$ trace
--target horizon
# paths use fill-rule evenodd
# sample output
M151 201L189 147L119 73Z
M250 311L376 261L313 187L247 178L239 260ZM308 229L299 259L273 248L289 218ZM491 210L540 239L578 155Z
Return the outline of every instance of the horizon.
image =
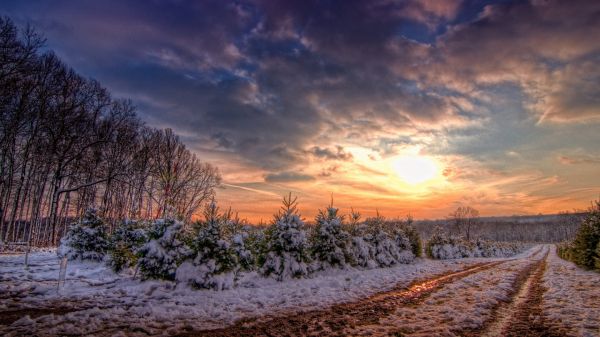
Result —
M253 223L270 220L288 191L298 196L300 214L310 220L332 200L344 214L352 207L367 217L378 211L387 218L403 218L408 214L423 220L444 218L460 205L477 208L482 217L549 214L585 208L600 195L600 152L596 146L600 140L600 22L593 17L600 4L587 1L432 1L320 2L220 1L194 2L84 2L4 1L0 11L21 27L31 24L46 40L46 47L82 75L96 79L117 98L131 98L141 119L151 127L173 129L200 160L217 166L224 180L215 195L221 209L230 208Z

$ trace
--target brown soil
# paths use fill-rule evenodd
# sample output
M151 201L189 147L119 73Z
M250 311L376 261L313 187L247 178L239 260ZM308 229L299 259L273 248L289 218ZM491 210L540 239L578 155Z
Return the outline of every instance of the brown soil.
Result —
M458 335L465 336L491 336L514 337L554 337L567 336L566 331L558 326L551 326L544 320L542 306L543 294L546 290L542 284L542 280L546 267L546 261L548 254L547 252L542 259L530 264L525 268L519 272L511 287L513 289L510 295L510 300L506 302L501 302L492 310L492 318L487 321L483 328L474 330L455 331ZM518 298L522 296L526 296L523 298Z
M398 287L358 301L335 305L330 308L271 317L242 320L230 327L215 330L197 331L191 331L181 334L181 336L315 336L325 335L330 336L345 336L344 329L365 325L377 324L379 319L387 316L400 306L417 305L423 301L426 297L446 284L451 283L475 273L489 269L505 262L503 261L476 264L461 271L443 274L429 279L414 282L408 287Z
M568 332L564 329L555 325L551 325L544 319L542 307L543 305L543 295L546 290L542 283L542 279L546 268L546 258L544 258L534 275L528 291L526 300L519 305L511 320L510 324L502 333L503 336L512 337L528 337L541 336L552 337L567 336Z
M23 317L28 315L32 318L36 318L42 316L51 314L58 315L63 315L72 312L82 310L81 308L69 307L54 307L52 308L31 308L14 310L4 311L0 312L0 325L9 325Z

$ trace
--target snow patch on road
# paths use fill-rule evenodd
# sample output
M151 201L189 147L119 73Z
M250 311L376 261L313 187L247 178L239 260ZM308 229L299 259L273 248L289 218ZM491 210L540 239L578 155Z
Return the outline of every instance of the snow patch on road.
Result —
M572 263L559 258L556 253L556 249L553 245L548 260L548 267L543 279L547 291L544 296L545 310L548 320L568 328L578 336L593 337L600 336L600 273L583 270Z

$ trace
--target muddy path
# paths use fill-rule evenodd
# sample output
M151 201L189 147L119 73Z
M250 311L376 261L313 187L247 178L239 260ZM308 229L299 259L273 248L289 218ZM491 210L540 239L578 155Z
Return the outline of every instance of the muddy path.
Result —
M387 316L399 306L418 305L432 293L449 283L455 282L470 275L490 269L508 261L504 260L477 264L459 271L438 275L434 277L413 282L407 287L397 287L391 290L374 295L359 301L335 305L326 309L295 313L273 317L264 317L239 321L233 326L221 329L200 331L190 331L179 335L182 336L318 336L322 335L333 336L346 336L345 330L364 325L377 324L380 318Z
M459 335L466 336L499 337L535 337L539 336L552 337L556 337L569 336L566 330L556 325L551 325L546 322L543 315L543 295L546 290L542 284L542 280L547 264L547 259L549 252L545 252L544 257L532 263L519 272L512 285L510 300L506 302L501 302L493 309L492 319L488 320L483 328L475 330L465 330L455 332Z
M212 330L197 330L192 323L182 330L163 331L163 334L185 336L345 336L352 331L358 331L367 326L379 326L385 318L390 316L399 308L411 308L421 310L432 295L453 286L468 284L469 276L476 277L500 273L508 267L523 266L512 286L515 290L509 303L503 303L494 309L494 318L482 330L464 331L453 331L460 335L471 336L479 336L489 331L500 331L502 336L562 336L562 334L545 334L553 329L544 322L540 323L536 317L541 317L541 300L544 290L541 285L547 251L541 247L531 254L525 257L484 262L473 264L460 270L441 274L415 281L408 285L400 284L393 288L359 300L335 305L325 308L300 312L280 312L274 315L260 316L240 320L231 326ZM41 308L14 308L0 312L0 325L8 325L27 315L33 318L51 314L61 316L71 313L96 308L103 310L121 306L117 303L100 301L91 299L80 299L76 302L50 301ZM146 331L144 327L134 327L124 323L101 327L94 334L101 336L119 333L138 335L153 335L157 332L154 328ZM501 324L492 329L492 323L515 316L519 319L524 329L532 326L531 319L540 325L533 330L544 334L522 334L520 330L508 331L505 324ZM504 306L511 306L508 313L501 314ZM519 302L515 300L518 296L527 298ZM126 305L122 307L126 312L131 306ZM518 328L511 325L511 329Z

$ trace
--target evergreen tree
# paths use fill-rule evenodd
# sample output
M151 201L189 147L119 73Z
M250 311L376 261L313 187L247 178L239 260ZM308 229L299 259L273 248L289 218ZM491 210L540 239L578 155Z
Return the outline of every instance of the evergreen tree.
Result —
M599 241L596 247L595 258L595 269L600 270L600 241Z
M369 218L366 220L366 224L368 231L365 239L373 248L372 252L373 258L380 267L388 267L393 265L403 259L400 254L399 248L384 229L385 218L377 213L376 217Z
M367 268L373 268L377 267L377 262L373 258L373 254L374 248L364 239L367 234L367 229L365 224L360 223L361 214L353 209L352 208L349 218L348 226L348 231L351 236L350 243L350 250L352 257L351 259L352 265Z
M249 243L250 237L248 230L247 231L248 226L245 220L240 219L237 213L233 216L230 208L224 215L225 222L224 235L231 243L232 248L236 254L239 266L241 270L245 270L247 271L253 269L255 262L255 257L249 247L247 247Z
M89 208L78 222L73 223L66 234L61 240L57 253L61 257L66 257L70 260L88 260L101 261L104 257L108 246L108 242L104 224L102 220L97 214L96 209Z
M400 229L403 233L403 234L407 236L411 245L411 250L415 257L420 257L422 254L422 250L423 250L421 241L419 233L413 225L413 217L409 214L406 219L405 223L401 225Z
M248 231L244 242L245 246L250 252L250 253L253 258L253 263L257 266L261 266L265 263L268 250L267 238L271 236L272 227L265 229L255 229Z
M147 235L140 222L130 220L126 220L117 227L110 240L109 257L108 264L115 272L119 272L125 268L134 267L137 263L138 259L137 252L142 245L147 241Z
M216 203L214 200L207 205L204 211L205 220L201 225L197 237L194 241L192 247L194 251L193 259L187 260L178 268L176 277L177 281L186 283L196 288L205 288L219 290L227 289L233 286L235 273L239 267L236 253L230 242L224 237L224 228L229 216L220 214Z
M308 252L309 248L303 222L300 217L297 211L297 198L292 198L291 192L288 197L283 197L283 206L274 219L274 224L268 233L266 245L267 253L261 269L261 273L266 276L275 276L279 281L291 277L302 277L308 275L308 269L307 264L309 260Z
M414 244L412 243L408 233L408 227L402 226L394 231L394 239L396 246L398 249L397 261L400 263L409 263L413 261L415 257L414 250L413 251Z
M350 243L350 236L342 227L343 217L338 215L338 209L333 207L333 203L327 207L325 211L320 210L316 218L316 227L312 239L312 249L314 257L320 262L322 269L334 266L344 268L350 264L352 258L348 251Z
M171 218L156 220L148 233L149 241L142 246L139 250L139 256L138 264L141 274L144 279L159 279L174 280L176 271L178 266L185 258L191 254L190 249L183 243L183 227L182 223Z
M595 201L595 205L591 208L589 213L582 223L572 244L572 253L574 262L579 265L591 269L595 267L596 259L600 257L597 251L597 247L600 241L600 201Z

